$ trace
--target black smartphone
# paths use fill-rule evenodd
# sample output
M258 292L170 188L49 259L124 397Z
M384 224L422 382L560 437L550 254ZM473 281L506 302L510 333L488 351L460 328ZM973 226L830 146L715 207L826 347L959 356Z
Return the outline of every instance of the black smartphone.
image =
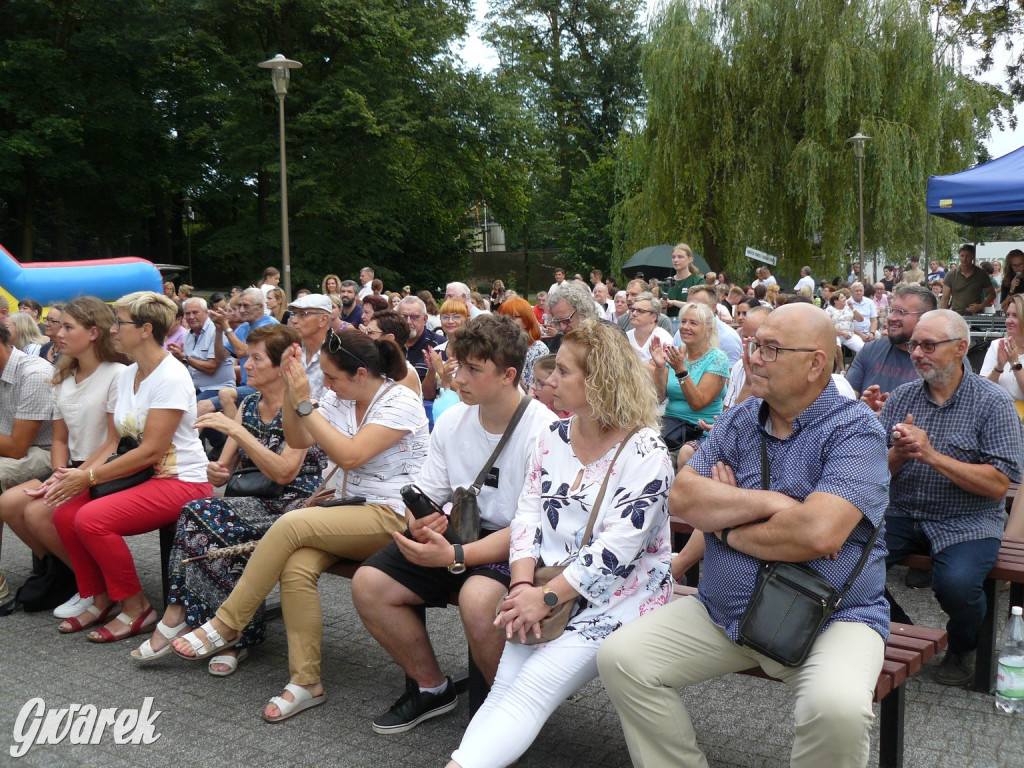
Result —
M350 497L331 499L320 503L316 506L323 507L329 507L355 505L362 505L366 504L366 498L361 496L354 496Z

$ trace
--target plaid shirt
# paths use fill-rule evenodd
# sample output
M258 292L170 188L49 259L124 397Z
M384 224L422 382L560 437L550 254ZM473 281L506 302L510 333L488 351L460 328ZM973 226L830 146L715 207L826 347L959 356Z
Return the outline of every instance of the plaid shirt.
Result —
M52 416L53 389L50 383L54 372L53 366L40 357L28 355L11 346L9 359L0 376L0 434L11 436L14 420L35 421L42 422L32 445L45 449L51 446L53 429Z
M828 493L856 505L863 516L841 548L838 559L819 558L806 563L839 589L850 576L876 526L882 526L887 500L888 474L884 438L876 417L865 404L842 396L831 379L822 394L795 419L792 433L782 440L764 431L768 408L754 396L725 411L689 463L701 476L710 477L712 467L720 460L733 469L739 488L761 489L761 438L766 437L771 489L802 502L812 493ZM740 620L758 581L761 561L725 545L713 534L705 534L706 551L698 595L713 621L737 641ZM889 608L883 596L886 548L881 530L864 567L839 608L829 620L865 623L887 640L889 628ZM686 509L678 513L686 519Z
M912 412L914 425L925 431L932 446L941 453L965 463L993 466L1014 482L1021 481L1021 465L1024 454L1024 428L1008 393L1000 387L965 368L963 379L950 399L940 405L931 398L928 384L921 380L901 385L890 394L880 416L891 448L893 427ZM936 553L957 543L986 538L1002 539L1005 517L1003 500L987 498L964 490L932 468L915 459L904 464L891 480L888 515L909 517L918 522Z

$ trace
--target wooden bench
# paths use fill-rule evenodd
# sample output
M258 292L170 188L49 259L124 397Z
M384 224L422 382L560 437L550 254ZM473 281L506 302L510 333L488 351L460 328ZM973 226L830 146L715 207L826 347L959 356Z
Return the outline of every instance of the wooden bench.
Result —
M1010 581L1010 605L1024 605L1024 539L1003 538L995 565L982 584L986 600L986 612L979 633L975 669L975 679L971 690L988 694L994 690L996 667L996 608L999 592L998 586L1003 581ZM911 555L896 564L926 570L931 570L932 560L928 555Z
M876 683L873 701L880 704L879 730L879 768L900 768L904 765L905 681L918 672L924 664L947 647L947 632L937 629L901 624L892 624L881 671ZM778 680L765 673L759 666L737 673L772 680ZM673 599L695 594L697 590L691 587L676 585Z

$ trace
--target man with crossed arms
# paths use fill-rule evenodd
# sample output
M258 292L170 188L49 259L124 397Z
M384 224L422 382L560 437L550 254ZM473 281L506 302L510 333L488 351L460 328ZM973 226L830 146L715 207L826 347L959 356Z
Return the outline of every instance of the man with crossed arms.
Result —
M670 493L670 510L705 532L704 572L698 594L673 601L612 633L599 650L598 663L605 686L620 716L634 766L704 768L708 765L677 689L755 666L786 682L795 693L795 737L790 765L808 768L862 768L867 764L874 689L883 660L890 619L883 593L885 579L884 546L880 532L864 568L799 667L786 667L737 642L739 622L757 584L761 561L805 562L839 590L853 571L875 529L881 526L888 496L885 436L869 406L841 396L830 378L836 349L834 328L827 316L811 304L792 304L777 309L766 318L748 349L752 396L725 412L709 437L677 477ZM762 490L761 441L767 450L771 490Z

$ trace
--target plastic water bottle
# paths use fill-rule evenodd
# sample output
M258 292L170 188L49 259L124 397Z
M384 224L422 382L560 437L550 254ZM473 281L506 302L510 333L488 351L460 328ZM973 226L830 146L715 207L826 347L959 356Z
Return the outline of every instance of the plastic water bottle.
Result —
M995 697L995 704L998 711L1009 713L1017 713L1024 712L1024 620L1021 606L1013 606L1010 619L1004 631L999 657Z

